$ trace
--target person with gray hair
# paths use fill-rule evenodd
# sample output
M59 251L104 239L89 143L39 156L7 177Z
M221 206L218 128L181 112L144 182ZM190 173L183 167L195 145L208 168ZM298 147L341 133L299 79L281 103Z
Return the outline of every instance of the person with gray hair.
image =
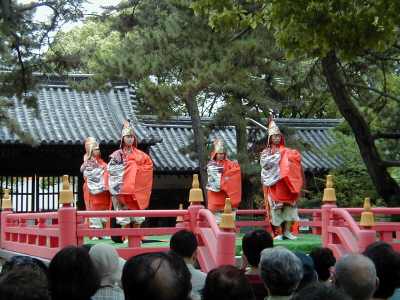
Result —
M277 247L264 249L261 253L259 268L261 273L261 277L267 289L269 296L265 299L272 300L276 299L283 300L289 299L296 289L303 276L303 268L300 260L293 252L283 247L279 246Z
M378 285L378 280L374 263L366 256L359 254L351 254L343 257L336 263L334 280L336 287L342 290L354 300L367 300L371 299Z

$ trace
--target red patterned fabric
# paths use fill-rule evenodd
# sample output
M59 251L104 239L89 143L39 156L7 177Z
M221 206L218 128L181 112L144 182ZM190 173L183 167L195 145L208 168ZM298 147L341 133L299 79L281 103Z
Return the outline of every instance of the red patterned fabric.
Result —
M107 190L103 192L96 194L91 194L87 185L86 177L84 177L83 193L86 210L109 210L111 207L111 198L110 194L108 190L108 177L109 175L107 171L104 172L103 180ZM100 158L95 158L98 165L106 170L107 164Z
M150 198L153 180L153 163L150 157L145 153L137 148L133 147L132 152L124 157L124 166L123 183L119 195L123 195L122 199L125 205L126 205L131 209L137 209L137 207L144 209L148 207ZM125 195L130 195L130 197L125 197Z
M222 210L224 207L226 198L229 197L231 201L233 208L237 208L241 201L241 173L240 166L237 162L226 159L216 161L217 165L223 166L223 172L221 176L221 192L214 192L207 189L208 203L208 208L212 211Z
M301 155L297 150L291 149L282 145L278 148L281 154L280 167L281 179L274 185L268 188L264 186L264 192L270 193L273 200L277 202L282 202L292 204L296 202L300 195L301 189L303 185L303 172L301 164Z

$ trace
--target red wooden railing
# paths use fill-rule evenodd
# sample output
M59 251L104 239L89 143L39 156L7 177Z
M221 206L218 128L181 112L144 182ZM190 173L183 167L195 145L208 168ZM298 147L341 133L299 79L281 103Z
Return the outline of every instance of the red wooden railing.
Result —
M216 223L214 215L207 209L199 209L198 221L200 226L197 227L197 232L199 241L198 256L199 263L204 271L207 272L216 267L222 265L235 265L235 253L236 249L235 247L236 235L235 231L222 230Z
M68 245L83 245L84 237L107 236L124 236L128 242L126 247L117 249L121 257L126 258L145 252L165 251L169 247L143 247L141 240L143 236L161 235L170 235L183 228L193 231L197 236L199 243L199 263L204 271L208 271L217 266L225 264L235 264L235 232L246 226L269 229L269 222L266 209L254 210L237 210L236 215L241 216L262 216L255 220L239 220L230 227L223 229L217 225L214 215L196 201L192 201L188 209L170 210L93 211L78 211L67 203L56 212L44 213L15 213L10 210L10 203L1 214L1 232L0 249L40 257L46 259L51 259L57 251ZM331 248L337 258L348 252L362 252L367 245L379 239L392 244L395 249L400 250L400 222L389 222L378 219L382 216L400 215L400 208L368 208L369 213L374 213L378 220L375 224L360 226L354 217L363 213L366 209L356 208L336 208L334 192L330 181L326 189L330 191L324 199L324 203L320 209L299 209L299 215L308 217L301 219L300 226L308 226L312 228L312 233L321 235L322 245ZM119 217L179 217L183 220L173 227L147 228L114 228L96 229L88 228L86 219L96 217L114 218ZM201 191L196 182L197 189L193 195L201 196ZM68 191L66 191L63 199L67 199Z
M202 269L208 271L217 266L225 264L233 264L235 260L235 231L222 229L216 224L214 216L211 212L200 205L192 205L186 210L142 210L120 211L78 211L72 207L61 207L58 212L46 213L14 213L10 211L3 211L1 215L1 238L0 249L39 257L50 260L61 248L70 245L83 245L84 237L109 236L124 236L128 241L126 247L117 249L120 256L126 259L132 256L147 252L167 251L170 247L143 247L141 240L143 236L164 235L171 235L183 228L191 229L199 238L199 261ZM97 229L89 228L85 219L95 217L111 218L120 217L140 217L176 217L180 216L184 218L184 222L175 227L145 228L113 228Z

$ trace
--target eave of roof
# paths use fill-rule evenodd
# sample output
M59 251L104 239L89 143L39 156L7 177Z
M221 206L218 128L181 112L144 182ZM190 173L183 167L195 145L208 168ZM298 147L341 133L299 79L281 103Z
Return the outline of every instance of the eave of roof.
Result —
M162 138L161 142L151 147L150 153L157 171L170 172L181 172L186 171L198 172L199 168L197 159L192 158L189 154L184 153L180 150L189 146L193 137L193 133L190 119L183 117L175 118L168 120L158 121L153 118L146 117L146 121L142 121L152 133ZM340 119L276 119L278 125L285 126L293 128L298 139L303 142L311 144L314 149L302 151L302 160L303 166L306 171L317 172L335 168L341 164L340 159L329 157L323 153L324 148L335 142L330 130L342 122ZM236 133L233 126L225 126L227 127L214 128L209 137L210 142L217 137L224 140L228 153L236 155ZM203 123L210 122L206 118Z
M81 145L87 136L92 136L105 144L119 144L121 128L124 120L130 119L134 125L139 143L152 145L160 141L157 137L152 136L148 130L136 119L136 99L131 87L125 82L114 82L108 91L79 91L71 87L63 80L56 78L49 78L38 86L37 91L39 118L36 118L35 111L27 107L14 97L10 101L14 106L7 111L10 117L16 120L21 129L29 134L36 144ZM21 140L4 127L0 131L0 144L22 144ZM86 75L77 75L74 80L83 80Z

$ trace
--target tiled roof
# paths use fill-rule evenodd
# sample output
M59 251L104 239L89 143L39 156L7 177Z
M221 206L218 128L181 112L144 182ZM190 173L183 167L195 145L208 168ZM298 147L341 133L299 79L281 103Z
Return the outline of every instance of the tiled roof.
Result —
M180 150L186 148L192 143L193 135L190 119L182 117L163 122L144 116L137 117L137 103L133 89L126 82L114 83L108 92L100 91L89 92L76 90L58 77L44 80L37 90L39 119L35 117L35 112L23 105L15 98L10 100L15 106L9 110L9 115L18 122L22 130L30 134L37 143L49 145L59 145L72 144L81 145L86 137L93 136L103 144L119 144L120 134L123 121L129 118L134 124L136 133L140 143L153 145L150 149L150 153L155 165L156 171L165 172L191 172L198 171L198 161ZM309 171L330 169L336 167L340 164L340 160L327 157L318 151L334 141L329 131L338 124L341 120L287 119L278 119L277 123L294 129L299 139L314 146L311 150L302 151L304 168ZM222 138L225 142L229 153L235 155L236 151L236 136L234 128L229 126L222 129L215 129L209 136L210 142L216 137ZM3 126L0 130L0 144L17 144L21 141ZM79 81L87 77L83 75L73 77Z
M144 121L153 135L158 135L163 141L151 147L150 153L155 165L156 170L161 171L173 172L180 171L198 171L198 160L194 159L180 150L189 146L193 139L193 133L189 119L180 118L175 120L166 122L152 121ZM339 158L331 158L323 154L318 150L323 150L324 147L334 142L330 129L338 125L342 121L334 119L323 120L309 119L277 119L278 126L284 126L294 129L296 137L302 142L311 145L310 150L302 150L302 159L304 170L311 171L325 170L337 167L340 163ZM225 127L227 128L214 129L208 138L210 142L216 137L222 138L225 142L226 147L231 156L236 154L236 134L233 127Z
M135 125L135 130L140 143L149 144L156 142L145 127L137 123L136 114L136 103L132 90L127 83L115 83L108 92L100 91L89 92L76 90L62 81L49 80L39 86L37 94L39 119L35 117L35 112L28 108L15 98L11 99L14 105L9 111L9 115L19 124L22 130L30 134L38 144L82 144L85 137L92 136L106 144L118 144L124 119L130 119ZM3 144L20 142L17 136L11 134L9 130L4 127L0 129L0 143Z

